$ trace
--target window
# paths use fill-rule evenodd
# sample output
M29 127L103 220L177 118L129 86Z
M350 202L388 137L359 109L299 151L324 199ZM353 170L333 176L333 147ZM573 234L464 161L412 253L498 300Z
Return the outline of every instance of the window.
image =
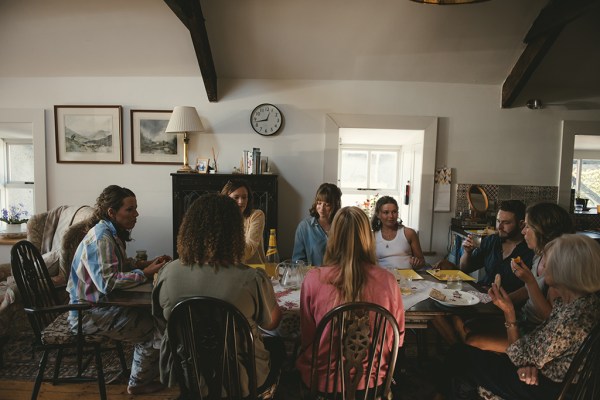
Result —
M363 145L340 145L340 188L343 194L342 201L343 206L361 205L364 209L366 202L373 199L378 195L380 197L386 195L394 197L398 200L398 176L401 147L397 146L380 146L374 147Z
M33 144L32 140L22 139L6 139L0 139L1 173L2 180L0 186L0 207L4 208L22 203L30 215L34 213L34 165Z
M589 199L588 203L588 207L593 207L600 204L600 160L596 159L573 159L572 181L571 189L574 189L577 197L585 198Z

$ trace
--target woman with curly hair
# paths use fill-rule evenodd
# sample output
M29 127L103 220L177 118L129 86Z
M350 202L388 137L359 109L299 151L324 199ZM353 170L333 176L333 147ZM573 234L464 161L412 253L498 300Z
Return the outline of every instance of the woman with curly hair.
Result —
M336 185L329 183L323 183L319 187L316 193L314 202L309 210L310 216L300 222L296 231L292 259L295 261L301 260L309 265L318 266L322 265L328 238L330 227L336 213L341 207L341 200L342 192Z
M104 189L97 200L93 216L89 221L91 228L78 246L74 257L67 287L70 297L70 303L96 303L103 296L114 290L134 286L152 277L171 258L165 255L150 261L136 261L127 257L125 243L131 240L130 233L136 223L138 215L135 194L129 189L115 185L111 185ZM153 347L154 323L150 312L137 308L111 306L109 307L93 307L83 313L83 333L105 336L116 340L134 343L134 353L128 389L129 394L149 393L161 389L162 385L152 380L158 376L158 353ZM72 313L69 318L69 323L74 330L77 326L77 315Z
M425 260L420 244L419 238L415 230L404 226L399 218L397 201L392 197L388 196L384 196L377 200L374 213L372 217L371 226L375 234L376 248L376 253L378 264L385 268L394 269L417 269L423 267Z
M248 183L240 179L232 179L227 182L221 191L221 194L228 196L236 202L244 218L245 245L244 254L242 262L249 264L264 264L266 260L264 249L264 241L263 236L265 224L265 216L263 211L253 208L253 193Z
M283 345L279 338L263 338L258 328L270 330L277 328L281 315L270 280L262 269L254 269L242 263L245 245L243 226L243 218L235 201L227 196L216 194L206 194L197 199L186 212L177 236L177 249L180 258L170 263L160 271L153 293L153 315L163 322L168 320L174 306L182 299L195 296L207 296L225 300L239 309L246 317L250 325L254 338L258 393L270 393L276 383L284 353ZM162 383L175 384L175 376L170 374L172 369L167 335L166 331L161 344L160 370ZM245 386L244 393L248 394L247 381L241 383Z
M377 304L390 311L398 323L400 331L404 331L405 319L403 304L399 287L393 274L376 265L373 237L368 219L363 211L356 207L344 207L337 213L332 225L331 237L327 244L324 267L311 269L307 274L302 285L300 310L302 351L296 364L304 383L310 387L311 366L315 331L319 323L328 312L340 304L363 301ZM319 350L317 367L320 375L326 374L328 363L328 346L323 342ZM379 377L377 385L381 384L387 370L387 354L383 354L382 373ZM325 381L318 391L331 393L334 387L324 388ZM322 336L322 341L327 341L329 333L325 331ZM365 389L365 381L363 377L358 389ZM403 335L399 345L403 344Z

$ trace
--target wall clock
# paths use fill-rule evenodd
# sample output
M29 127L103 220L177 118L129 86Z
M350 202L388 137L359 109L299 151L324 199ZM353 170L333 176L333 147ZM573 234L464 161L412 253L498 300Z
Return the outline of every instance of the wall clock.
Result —
M276 134L282 128L283 115L277 107L271 104L265 103L255 107L250 116L250 122L255 132L261 135L268 136Z

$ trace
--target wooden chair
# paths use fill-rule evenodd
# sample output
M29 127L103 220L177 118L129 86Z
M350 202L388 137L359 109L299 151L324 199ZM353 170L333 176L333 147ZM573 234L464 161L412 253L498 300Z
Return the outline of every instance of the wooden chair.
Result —
M246 318L234 305L219 299L199 296L182 300L174 307L167 323L168 338L173 360L173 368L182 393L180 399L221 399L222 395L228 399L257 399L256 371L253 334ZM241 379L242 367L247 375L249 395L244 397Z
M590 400L600 398L600 323L598 323L582 344L574 358L567 372L563 381L563 387L557 400ZM573 382L575 377L578 378L576 383Z
M381 306L371 303L359 302L340 305L327 313L319 323L316 330L313 348L310 391L311 397L353 400L357 398L368 399L391 398L390 388L398 353L398 347L401 333L397 322L392 314ZM378 378L382 369L383 357L388 362L383 385L377 388ZM334 388L333 393L319 393L319 386L324 379L326 388ZM327 360L317 358L321 347L325 346L328 351ZM366 385L364 390L357 390L360 382L364 376ZM318 366L326 363L326 372L320 371ZM393 338L391 348L387 348L390 334ZM331 329L324 335L326 327Z
M55 366L52 382L55 384L61 382L85 382L97 380L101 399L106 399L106 389L101 354L103 350L102 344L107 342L104 338L82 334L82 311L90 307L85 304L61 304L40 252L30 241L22 240L13 246L11 253L12 272L18 287L24 307L34 333L34 350L43 351L31 398L36 399L40 389L50 352L57 351ZM77 375L59 378L61 363L64 355L75 355L77 362ZM89 349L93 350L97 374L96 378L83 375L90 361L84 361L84 354L89 353ZM77 333L71 331L67 318L70 311L75 311L78 315L78 322ZM116 346L122 368L122 372L128 370L121 345L117 341Z

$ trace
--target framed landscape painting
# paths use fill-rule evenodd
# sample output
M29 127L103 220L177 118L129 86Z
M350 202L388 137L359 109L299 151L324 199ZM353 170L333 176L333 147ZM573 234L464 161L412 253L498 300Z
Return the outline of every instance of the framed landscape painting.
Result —
M123 163L122 110L122 106L82 106L60 105L54 107L56 147L57 163Z
M181 164L183 159L183 140L178 137L181 135L164 133L172 114L172 110L131 110L132 159L132 163L137 163L146 164L150 163L157 164Z

